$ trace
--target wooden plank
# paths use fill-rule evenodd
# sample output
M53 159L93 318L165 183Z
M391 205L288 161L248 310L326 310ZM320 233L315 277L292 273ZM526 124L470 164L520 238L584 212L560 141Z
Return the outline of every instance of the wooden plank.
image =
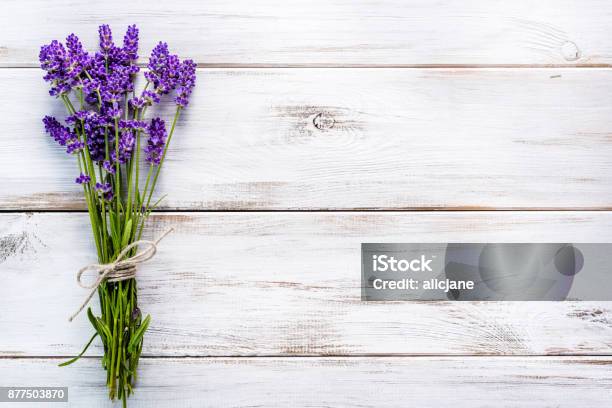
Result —
M612 393L611 359L607 358L582 357L560 358L442 358L438 357L396 358L276 358L142 359L139 368L140 374L136 394L130 399L129 407L345 407L439 407L443 406L464 407L608 407ZM104 385L105 375L97 360L87 359L69 367L59 368L57 359L1 359L0 374L3 385L33 385L68 386L70 406L104 407L109 405Z
M227 210L395 209L612 209L612 147L610 115L612 108L612 69L515 70L507 69L212 69L199 71L199 83L188 110L182 116L158 190L168 194L164 209ZM5 137L0 149L0 209L80 209L84 207L75 181L77 165L44 133L40 119L46 114L63 115L61 103L48 97L39 70L5 69L0 70L0 86L8 96L2 106ZM172 113L169 105L157 112L170 121Z
M610 354L612 343L612 311L609 302L497 302L365 303L360 301L360 242L612 242L612 212L557 212L327 213L316 213L186 213L158 214L151 219L151 230L156 234L172 225L177 230L163 241L157 258L142 266L139 276L139 301L143 312L153 316L145 344L145 355L182 356L274 355L354 355L421 354L475 355ZM67 356L79 351L92 331L84 314L71 324L66 320L87 294L75 284L76 270L95 260L85 213L0 214L0 298L3 304L0 316L0 354L7 356ZM89 351L97 356L102 352L98 344Z
M540 64L579 65L610 64L612 53L610 18L612 6L607 0L570 1L543 0L535 6L530 2L486 1L459 2L448 0L432 3L425 0L398 1L346 0L293 0L282 4L269 0L255 2L215 0L203 2L195 0L177 0L170 3L110 0L92 7L89 2L66 0L50 2L42 0L3 0L3 11L0 17L0 64L7 66L36 65L39 47L53 39L61 39L72 31L81 36L88 47L95 47L98 23L110 23L116 31L115 38L121 39L126 26L135 23L139 25L142 35L141 47L145 56L156 42L165 40L182 56L189 56L201 63L215 65L341 65L354 64L375 65L496 64Z

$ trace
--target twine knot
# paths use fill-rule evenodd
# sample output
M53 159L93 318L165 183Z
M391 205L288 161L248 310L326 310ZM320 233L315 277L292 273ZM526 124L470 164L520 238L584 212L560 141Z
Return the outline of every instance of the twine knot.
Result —
M170 228L161 235L155 241L145 240L138 240L126 246L117 256L114 262L104 264L92 263L80 269L77 274L77 282L82 288L91 289L89 294L79 308L69 319L70 322L81 312L95 294L101 283L105 281L110 282L118 282L131 279L136 277L137 265L147 261L153 257L157 251L157 246L161 240L174 229ZM98 272L98 277L95 282L90 285L84 284L81 280L82 274L88 271L94 271ZM125 258L128 253L134 248L136 248L140 245L147 245L146 249L135 253L132 257Z

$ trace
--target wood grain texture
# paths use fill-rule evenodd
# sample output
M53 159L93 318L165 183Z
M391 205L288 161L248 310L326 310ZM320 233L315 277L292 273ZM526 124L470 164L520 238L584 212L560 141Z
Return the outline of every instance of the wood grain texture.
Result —
M199 83L190 106L181 118L157 191L169 194L163 205L165 209L212 210L426 209L612 209L612 69L230 69L199 70ZM45 134L40 119L46 114L63 115L61 103L46 96L46 87L38 70L0 69L0 86L10 98L3 98L0 103L6 137L0 147L0 209L84 209L76 178L77 164ZM167 119L171 117L170 105L156 111Z
M161 210L197 212L159 212L151 218L150 237L173 225L176 231L164 241L156 259L139 269L140 307L154 317L146 338L137 391L130 407L336 407L351 406L374 407L608 407L612 398L612 302L414 302L365 303L360 301L360 242L612 242L612 24L612 3L606 0L466 1L289 0L256 2L216 0L132 1L4 0L0 17L0 105L4 130L0 153L0 386L69 385L71 406L108 407L98 342L76 366L60 369L56 363L79 351L92 332L84 315L70 325L66 320L87 294L74 283L78 268L95 260L87 214L61 212L86 208L74 180L77 166L44 134L40 120L46 114L63 115L61 104L46 96L46 87L36 67L39 46L74 31L92 49L98 24L111 23L118 41L127 24L139 24L143 58L158 40L168 41L173 51L200 64L198 86L178 128L158 191L169 194ZM298 212L316 210L539 210L497 212ZM169 119L171 107L164 104L156 112ZM59 213L24 213L29 210L51 210ZM259 210L288 210L297 212L250 212Z
M163 241L158 256L139 270L139 303L143 312L153 315L143 351L147 356L326 355L434 355L475 355L610 354L612 343L612 302L407 302L360 302L360 242L612 242L612 212L398 213L178 213L154 215L150 223L153 235L173 225L177 230ZM84 314L71 324L67 319L87 295L74 281L77 269L95 260L86 213L0 214L0 298L3 304L0 314L0 354L7 356L65 356L78 352L92 331ZM98 343L89 354L100 355L101 349Z
M129 407L368 407L487 407L608 407L612 393L612 361L608 358L442 358L438 357L416 358L289 358L141 359L137 392L130 400ZM68 386L70 406L109 407L103 382L104 373L97 360L87 359L69 367L59 368L57 359L0 359L1 385L22 385L43 384L51 386Z
M408 1L338 0L290 0L280 5L275 1L178 0L165 2L107 0L92 7L89 1L4 0L0 17L0 64L4 66L36 66L39 46L74 32L81 36L89 48L96 45L97 25L109 22L116 31L115 38L120 40L127 24L137 23L142 33L141 47L145 56L157 41L166 40L179 55L191 57L199 63L217 65L263 64L268 65L367 65L510 64L514 65L537 64L579 65L610 64L612 56L612 28L609 23L612 12L612 4L607 0L563 1L547 0L538 2L520 1L513 2L480 0L467 2L412 0Z

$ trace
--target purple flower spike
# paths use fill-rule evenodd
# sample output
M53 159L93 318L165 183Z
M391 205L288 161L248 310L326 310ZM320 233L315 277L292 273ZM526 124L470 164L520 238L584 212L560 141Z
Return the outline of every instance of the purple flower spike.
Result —
M135 141L135 136L133 130L128 128L129 129L124 129L121 133L119 140L119 163L123 164L127 162L127 160L131 158L134 149Z
M148 131L149 133L149 138L146 146L144 150L146 154L146 161L152 165L159 165L161 160L165 145L167 133L166 132L165 122L159 118L152 118Z
M57 142L62 146L66 146L66 152L70 154L80 152L84 147L84 143L79 140L76 134L67 127L63 126L54 118L46 115L43 121L46 132L50 134L54 139Z
M196 64L191 60L185 60L181 65L178 74L178 84L176 90L176 95L175 100L176 104L184 108L188 105L188 99L195 85L196 77Z
M108 54L115 47L113 42L111 28L107 25L100 25L99 28L99 43L100 47L104 54Z
M169 55L169 52L167 43L159 42L152 51L149 60L148 69L153 73L158 73L163 71L165 67L166 61Z
M150 91L144 91L142 94L142 98L145 100L148 105L152 105L154 103L159 103L160 101L160 97L157 93Z
M146 122L144 121L138 121L135 120L131 121L131 128L137 131L145 132L146 131L148 127Z
M39 60L41 64L41 68L47 72L47 75L44 79L48 81L56 79L63 73L62 70L65 66L66 59L67 55L64 46L56 40L53 40L50 44L42 46L39 55Z
M104 160L106 151L105 142L105 118L93 111L78 111L74 114L66 118L66 122L73 125L83 133L87 135L87 145L90 156L94 162L100 163ZM109 136L109 141L114 140L112 132Z
M126 130L128 129L138 131L146 131L148 128L147 123L143 121L133 120L121 120L119 123L119 128L122 130Z
M132 62L137 61L138 57L137 53L138 51L139 31L135 24L128 27L128 28L124 37L123 44L123 50L127 56Z
M95 188L98 192L102 193L106 193L107 192L112 191L112 185L111 187L110 183L98 183L100 182L96 183Z
M135 109L139 109L143 108L146 104L147 103L144 98L133 97L135 98L131 98L129 101L130 106Z
M86 184L90 182L91 180L91 178L87 175L83 173L81 173L75 180L76 183L79 184Z
M83 47L78 37L73 33L66 38L66 47L68 50L70 55L74 56L78 56L87 55L87 54L83 49Z
M103 168L110 174L114 175L116 171L116 166L108 160L104 160L102 164Z
M166 43L160 42L153 50L150 57L148 66L149 71L145 73L146 79L152 83L155 89L155 92L159 94L166 94L176 88L179 70L181 65L178 57L169 53L168 47Z
M70 62L65 47L55 39L50 44L42 46L39 55L39 60L42 68L46 73L43 79L52 84L49 93L52 97L67 93L71 90L72 77L70 75Z
M85 52L79 39L75 34L70 34L66 39L66 47L68 51L68 61L69 65L68 72L69 77L76 83L79 76L89 65L90 58L87 52Z
M85 145L84 142L80 141L76 139L70 139L67 144L66 146L67 146L66 152L69 154L75 154L79 153L83 149Z
M45 130L57 142L62 146L66 146L67 140L71 138L70 132L68 128L62 126L55 117L45 116L43 119Z
M111 184L109 183L96 183L95 189L102 195L105 201L112 201L113 197L114 197Z

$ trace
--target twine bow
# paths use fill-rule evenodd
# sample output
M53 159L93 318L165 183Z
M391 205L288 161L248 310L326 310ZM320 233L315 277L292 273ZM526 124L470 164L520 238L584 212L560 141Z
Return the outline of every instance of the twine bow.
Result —
M82 288L91 289L89 294L79 308L69 319L70 322L81 312L95 294L98 288L103 281L112 282L118 282L130 279L135 278L137 265L147 261L153 257L157 251L157 246L164 237L175 229L170 228L161 235L155 241L145 240L139 240L132 243L127 246L121 251L113 262L106 264L102 264L92 263L80 269L77 274L77 282ZM97 279L93 284L89 285L84 284L81 280L82 274L91 270L96 271L100 274ZM132 256L124 259L127 254L134 248L140 245L147 245L147 248L140 252L138 252Z

